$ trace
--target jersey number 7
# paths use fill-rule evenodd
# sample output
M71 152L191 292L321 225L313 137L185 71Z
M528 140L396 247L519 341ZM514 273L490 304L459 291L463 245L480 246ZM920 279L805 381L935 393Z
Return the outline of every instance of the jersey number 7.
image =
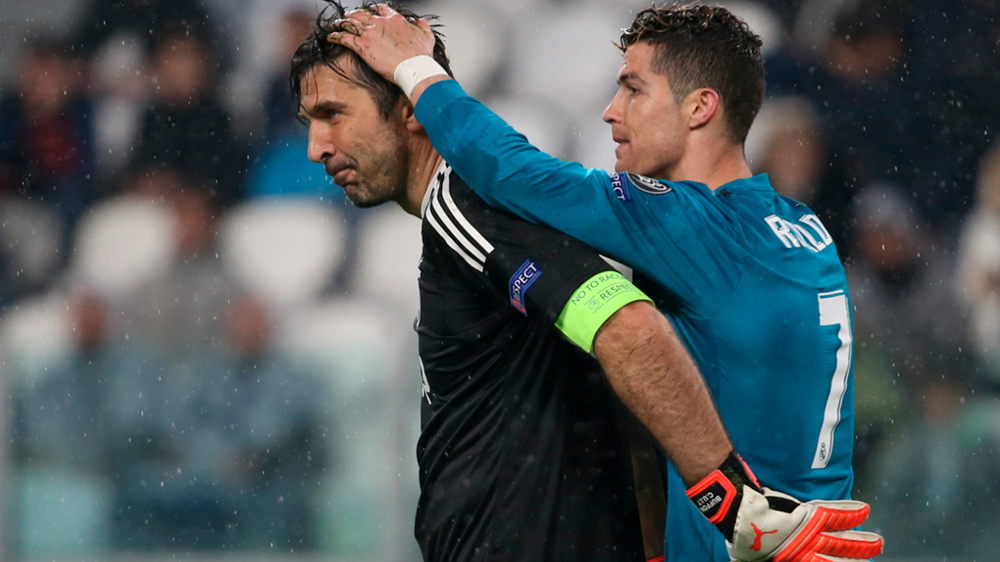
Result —
M836 354L836 366L833 374L831 386L825 407L823 421L814 458L811 468L816 469L825 468L831 458L835 428L839 423L842 404L846 392L852 357L852 349L853 341L847 295L843 290L818 294L820 325L825 326L837 325L840 344Z

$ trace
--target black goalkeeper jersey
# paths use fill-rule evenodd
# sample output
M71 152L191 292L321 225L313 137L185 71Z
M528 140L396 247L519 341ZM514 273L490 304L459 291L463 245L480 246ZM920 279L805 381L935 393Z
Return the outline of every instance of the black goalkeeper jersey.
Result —
M595 359L562 337L553 325L571 296L594 276L611 269L592 249L558 231L533 224L487 205L443 162L421 205L423 250L419 278L421 312L416 325L423 378L422 430L417 451L421 489L415 532L426 562L602 562L643 561L643 549L625 430L616 412L617 402Z

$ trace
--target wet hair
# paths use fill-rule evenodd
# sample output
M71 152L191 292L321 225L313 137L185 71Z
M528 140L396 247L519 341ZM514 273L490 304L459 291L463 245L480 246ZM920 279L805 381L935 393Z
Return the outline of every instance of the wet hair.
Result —
M371 94L383 119L389 119L403 93L396 84L384 78L376 72L359 56L347 47L326 40L330 32L344 31L343 26L337 24L337 20L346 17L347 12L339 1L327 0L328 5L317 17L314 31L309 36L296 50L292 57L289 84L296 108L301 104L302 92L302 82L308 72L318 65L326 66L342 77L366 89ZM437 31L438 25L431 25L435 40L433 58L452 76L441 33ZM389 6L409 21L418 19L437 20L436 16L420 16L409 9L393 2L388 2ZM375 1L367 0L359 8L375 13ZM349 72L344 65L345 59L352 62L353 72Z
M762 103L765 91L765 73L760 48L762 44L760 37L752 32L747 24L723 7L696 5L682 6L675 4L671 6L647 8L637 14L631 26L622 33L619 45L623 52L636 43L645 42L654 47L653 70L669 79L674 97L679 101L697 88L710 88L719 93L723 107L731 143L742 145Z

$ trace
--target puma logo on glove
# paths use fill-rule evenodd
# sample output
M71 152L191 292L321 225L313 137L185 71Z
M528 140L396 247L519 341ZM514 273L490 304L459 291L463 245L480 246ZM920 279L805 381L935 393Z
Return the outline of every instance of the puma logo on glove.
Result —
M698 508L726 537L728 551L733 562L844 562L875 557L882 552L883 538L875 533L853 530L867 519L870 509L864 502L847 500L801 502L791 496L762 487L739 456L733 453L717 470L688 490L688 495Z

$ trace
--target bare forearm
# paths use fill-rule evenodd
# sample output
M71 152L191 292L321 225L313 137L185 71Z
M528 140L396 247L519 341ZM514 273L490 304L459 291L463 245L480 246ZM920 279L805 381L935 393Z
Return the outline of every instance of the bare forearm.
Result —
M685 483L690 486L714 471L733 449L703 378L667 319L654 307L646 302L635 302L623 308L607 321L597 334L594 349L611 385L623 402L649 430L673 461Z

